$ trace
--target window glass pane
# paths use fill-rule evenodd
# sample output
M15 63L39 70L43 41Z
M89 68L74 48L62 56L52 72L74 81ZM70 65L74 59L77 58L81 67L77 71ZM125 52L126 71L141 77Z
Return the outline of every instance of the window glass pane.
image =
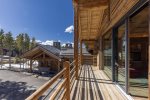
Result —
M112 55L112 45L111 47L112 37L111 39L112 35L110 31L109 34L108 32L105 36L104 34L103 41L103 60L104 70L110 79L112 79L112 68L111 63L112 59L111 61Z
M149 31L149 12L148 14L149 10L148 4L147 4L144 6L138 11L131 16L130 17L130 32L129 36L130 42L129 46L130 52L130 62L129 66L130 72L129 83L130 81L130 86L129 90L130 94L134 96L135 97L144 97L146 100L148 96L148 55Z
M125 90L125 78L126 80L125 73L125 43L126 45L125 36L125 24L124 24L120 26L119 26L117 30L118 32L117 31L116 36L115 40L117 41L115 41L116 43L115 42L116 46L115 44L116 50L115 62L116 76L116 80Z

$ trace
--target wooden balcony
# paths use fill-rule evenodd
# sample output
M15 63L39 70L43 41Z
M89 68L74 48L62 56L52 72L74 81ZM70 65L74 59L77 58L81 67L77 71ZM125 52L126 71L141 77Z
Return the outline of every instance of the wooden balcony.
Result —
M115 85L112 81L108 79L108 78L102 70L98 70L96 67L89 65L85 65L81 66L79 75L79 79L75 81L73 88L71 91L71 100L128 100L125 95L121 93L121 92Z
M128 100L124 94L120 91L112 81L108 79L108 78L103 71L96 69L98 68L91 65L86 65L80 66L79 75L78 80L75 80L75 67L71 67L72 64L73 66L73 62L69 67L69 63L66 62L64 65L64 69L53 78L36 91L29 97L28 96L27 100L36 100L42 97L43 97L47 100L49 99L50 100L57 99L64 100ZM53 88L51 87L55 87L51 93L44 93L48 90ZM61 83L59 80L58 84L55 84L59 79L62 79ZM47 96L49 98L46 98ZM70 73L69 71L70 69ZM45 95L46 97L44 97Z

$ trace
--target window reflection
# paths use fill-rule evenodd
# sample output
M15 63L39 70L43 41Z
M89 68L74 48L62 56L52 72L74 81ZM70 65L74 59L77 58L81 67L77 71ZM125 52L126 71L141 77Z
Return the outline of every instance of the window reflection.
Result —
M118 28L118 32L116 36L116 57L115 60L116 58L115 62L116 74L116 80L124 89L125 87L125 77L126 79L125 74L125 43L126 45L125 36L125 24L124 24L119 27Z
M104 34L103 41L103 60L104 70L110 79L112 79L112 68L111 63L112 59L111 61L112 55L112 48L111 44L112 40L112 36L111 32L108 32L105 36Z

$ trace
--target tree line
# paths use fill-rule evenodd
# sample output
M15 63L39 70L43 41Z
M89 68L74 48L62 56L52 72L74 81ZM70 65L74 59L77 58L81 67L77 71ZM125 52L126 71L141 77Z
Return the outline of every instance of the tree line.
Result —
M26 52L31 49L35 47L36 46L36 42L34 37L31 38L27 33L22 33L18 34L15 38L13 37L11 32L9 32L5 33L3 29L0 29L0 55L3 55L3 51L5 51L2 49L7 49L9 52L9 56L12 56L10 55L12 50L14 50L17 54L19 56L23 54L25 52Z

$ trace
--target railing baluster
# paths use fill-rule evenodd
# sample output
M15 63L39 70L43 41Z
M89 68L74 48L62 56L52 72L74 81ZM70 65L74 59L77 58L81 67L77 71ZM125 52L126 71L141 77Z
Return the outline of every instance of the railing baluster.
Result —
M65 63L64 61L64 66L66 69L66 75L65 75L67 80L66 83L66 99L69 100L70 100L70 64L67 60Z
M49 100L54 100L55 98L62 89L63 87L66 83L66 79L64 79L62 83L61 82L57 89L51 96Z
M56 95L62 92L61 91L63 88L64 90L65 91L61 94L60 94L60 98L58 99L62 98L62 99L64 98L66 100L70 100L70 94L71 90L73 87L73 85L75 81L76 73L75 62L74 60L71 64L67 61L63 63L64 68L63 69L63 70L59 72L59 73L46 83L42 86L30 96L25 100L35 100L39 99L39 97L43 95L53 84L55 84L56 81L64 76L64 79L62 83L59 83L59 84L56 89L53 93L48 93L50 94L51 94L50 100L51 99L56 99L54 98L58 96ZM71 71L70 69L71 67Z

